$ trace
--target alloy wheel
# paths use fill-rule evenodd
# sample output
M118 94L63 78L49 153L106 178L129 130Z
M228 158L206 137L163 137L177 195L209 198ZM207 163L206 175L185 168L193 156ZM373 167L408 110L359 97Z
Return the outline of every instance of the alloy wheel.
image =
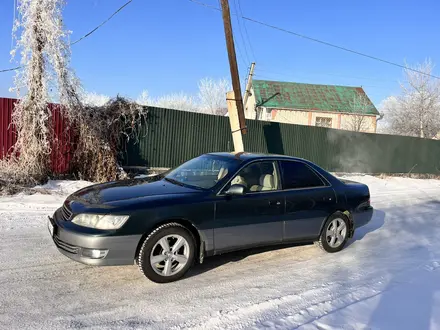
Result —
M326 238L328 245L332 248L336 248L340 246L344 241L346 237L347 233L347 228L346 224L344 220L340 218L335 218L337 219L332 220L327 227L326 232Z
M156 242L151 252L150 259L150 263L154 271L161 276L171 276L176 274L184 268L188 261L190 253L190 248L186 239L178 234L171 234L163 237Z

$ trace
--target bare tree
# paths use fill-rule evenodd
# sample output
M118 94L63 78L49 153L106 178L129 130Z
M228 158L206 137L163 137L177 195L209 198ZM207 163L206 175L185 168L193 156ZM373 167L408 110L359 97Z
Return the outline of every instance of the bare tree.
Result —
M359 93L353 97L349 104L350 108L352 114L349 114L347 127L349 130L359 132L367 130L369 126L366 120L370 119L369 115L371 111L372 106L371 102L365 94L361 94Z
M198 85L199 89L199 94L198 94L200 105L201 112L219 115L223 115L227 112L226 93L232 89L231 83L226 79L215 80L211 78L205 78L200 80Z
M404 70L405 79L401 86L401 92L399 96L395 97L394 102L389 101L384 103L384 110L387 120L389 131L394 134L416 136L424 138L435 138L440 133L440 80L428 76L433 73L434 65L429 59L411 68L423 73L416 72L409 70Z

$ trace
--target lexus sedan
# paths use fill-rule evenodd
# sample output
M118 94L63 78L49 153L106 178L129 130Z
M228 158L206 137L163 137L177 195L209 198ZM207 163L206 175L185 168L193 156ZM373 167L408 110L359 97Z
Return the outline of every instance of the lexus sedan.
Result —
M48 227L53 240L60 252L73 260L90 265L127 265L136 263L143 274L152 281L162 283L174 281L182 277L195 262L203 262L204 257L247 248L295 242L315 242L322 249L331 253L340 251L357 228L369 222L374 211L370 204L370 191L366 185L339 179L307 160L285 156L244 153L211 153L197 157L166 173L154 177L97 184L82 189L69 196L61 207L49 218Z

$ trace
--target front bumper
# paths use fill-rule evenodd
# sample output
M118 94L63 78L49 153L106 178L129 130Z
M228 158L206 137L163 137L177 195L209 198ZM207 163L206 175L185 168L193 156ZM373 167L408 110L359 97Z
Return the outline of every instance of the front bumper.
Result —
M63 228L60 224L56 217L49 217L49 221L53 228L51 235L54 242L60 252L71 259L87 265L105 266L124 265L132 265L134 262L136 250L141 239L142 235L110 236L96 236L79 233ZM106 251L105 256L101 258L91 258L84 255L87 250L97 250Z
M373 207L369 206L368 208L362 210L358 210L353 213L352 216L353 216L354 228L355 229L359 228L367 224L371 221L374 211Z

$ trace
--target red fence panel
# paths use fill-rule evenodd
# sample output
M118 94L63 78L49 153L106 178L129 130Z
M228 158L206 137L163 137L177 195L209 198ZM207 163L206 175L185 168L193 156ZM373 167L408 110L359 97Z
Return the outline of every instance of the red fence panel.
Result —
M14 107L14 105L17 99L4 98L0 98L0 159L4 158L10 153L11 147L15 144L16 138L16 133L14 128L11 124L12 118L12 114Z
M73 141L74 133L73 129L69 127L67 120L63 117L58 104L50 104L49 107L52 113L52 125L53 131L52 150L51 159L53 172L57 174L62 174L68 172L73 152ZM0 98L0 159L6 157L10 152L16 141L16 133L14 128L11 124L11 118L15 103L19 100L16 99L6 98Z

